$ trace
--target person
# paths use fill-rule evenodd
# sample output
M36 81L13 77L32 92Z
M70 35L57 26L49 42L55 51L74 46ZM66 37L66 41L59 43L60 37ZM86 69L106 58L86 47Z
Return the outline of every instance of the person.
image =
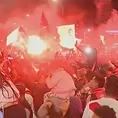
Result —
M11 66L10 68L11 64L10 61L6 58L3 51L0 51L0 71L5 73L5 75L6 73L8 77L9 76L11 71Z
M38 110L43 103L44 98L44 94L49 91L48 87L45 85L40 83L36 83L32 78L32 77L27 74L28 72L25 71L27 70L23 71L20 73L20 81L25 84L26 88L27 88L31 91L33 98L34 106L36 114ZM28 82L27 80L28 78Z
M52 69L52 76L47 78L46 80L46 84L49 89L51 89L51 92L50 90L49 94L52 93L56 95L56 96L60 98L65 99L76 94L75 93L76 88L73 80L71 76L64 68L65 67L58 67L61 65L55 65L54 69ZM66 87L65 85L66 82Z
M73 34L74 34L72 29L69 29L68 32L69 36L73 36Z
M93 118L116 118L116 114L114 110L113 109L113 108L108 107L110 106L101 106L97 108L96 108L92 117Z
M35 118L35 115L34 112L35 114L34 109L33 98L30 91L26 88L24 84L19 81L16 81L15 84L20 93L20 96L19 101L21 105L25 108L27 118Z
M62 105L62 100L60 99L58 99L54 97L50 98L49 100L44 103L46 104L43 104L40 108L38 112L38 118L81 118L81 115L83 111L81 101L78 97L74 96L71 96L68 103L68 100L65 105L65 103L63 104ZM63 115L63 110L66 110L67 107L68 109L66 113L64 117ZM60 107L57 107L58 106Z
M67 112L64 118L81 118L81 116L83 112L83 108L81 100L78 98L80 97L72 96L70 98L70 104Z
M64 105L61 106L61 105L62 100L60 99L55 98L57 97L53 97L49 99L43 104L42 105L39 109L37 113L37 118L63 118L63 110L61 110L65 108L61 108L66 106L62 106ZM68 106L68 101L67 103L66 107L67 106Z
M94 76L94 72L90 71L86 71L88 72L86 73L84 78L85 82L85 83L80 90L77 95L81 100L83 105L83 109L85 109L86 104L86 100L88 96L88 94L90 90L89 85L88 87L89 83L95 75Z
M90 79L92 80L90 80L88 85L91 90L89 93L88 97L87 98L87 103L92 100L96 100L102 98L104 95L104 91L103 86L104 88L105 81L104 77L103 77L99 74L98 73L94 73L94 77L92 78Z
M55 105L55 109L61 111L63 114L64 117L67 112L70 104L69 97L70 99L70 97L75 95L75 92L76 88L73 80L70 74L68 74L67 70L66 72L64 68L60 68L60 63L59 65L57 64L55 65L53 65L55 66L51 68L53 68L51 74L52 72L52 76L46 79L46 82L47 86L51 91L45 94L44 97L44 104L39 108L38 112L38 116L40 116L39 118L41 117L40 114L41 116L41 112L39 112L43 110L41 110L43 105L44 107L45 105L47 102L47 101L51 100L54 105ZM66 87L65 85L66 82Z
M20 95L18 90L14 84L7 78L5 76L3 73L0 73L0 110L2 113L4 118L26 118L26 113L24 107L19 103L19 99Z
M106 105L110 107L110 108L114 108L113 109L116 113L117 118L118 116L118 101L114 99L117 97L118 93L118 78L115 76L111 76L109 77L108 77L106 82L105 85L105 96L102 98L101 99L92 101L88 103L84 111L83 116L82 118L92 118L93 114L94 114L94 110L100 105L101 106Z

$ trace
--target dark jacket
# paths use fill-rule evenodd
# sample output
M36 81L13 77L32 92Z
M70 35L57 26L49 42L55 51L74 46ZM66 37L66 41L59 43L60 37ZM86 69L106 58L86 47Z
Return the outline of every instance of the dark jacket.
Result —
M81 118L83 111L81 100L77 97L76 96L72 96L71 98L70 96L70 105L67 113L65 117L66 118Z
M34 99L34 106L36 111L37 113L37 111L42 104L43 104L44 98L44 94L49 91L46 85L41 85L43 84L34 83L36 82L29 78L28 79L24 78L25 79L22 78L23 83L25 83L26 87L30 90Z

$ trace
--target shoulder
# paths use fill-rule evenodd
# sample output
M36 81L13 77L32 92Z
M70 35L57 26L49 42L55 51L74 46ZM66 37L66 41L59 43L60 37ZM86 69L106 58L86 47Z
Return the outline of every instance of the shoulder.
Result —
M98 107L100 106L99 100L94 100L90 102L89 102L86 107L87 109L93 111Z
M98 100L93 100L95 101L92 101L87 104L83 114L83 117L81 118L91 118L93 114L95 108L99 106L99 104Z

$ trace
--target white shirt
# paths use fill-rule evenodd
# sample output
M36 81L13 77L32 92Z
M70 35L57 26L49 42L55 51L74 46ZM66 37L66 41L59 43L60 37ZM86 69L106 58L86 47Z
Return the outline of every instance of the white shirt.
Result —
M93 114L94 114L92 110L91 111L89 107L91 103L95 103L96 102L102 106L105 106L103 105L108 106L111 108L113 108L116 113L117 118L118 118L118 101L114 100L116 99L108 98L100 98L102 99L92 101L88 103L88 105L86 107L82 118L92 118Z
M46 83L49 89L50 87L51 91L51 92L55 93L57 96L63 99L64 99L75 94L76 87L75 86L74 82L72 78L64 69L61 68L59 69L53 74L51 78L47 78Z
M17 101L17 99L11 88L7 85L4 86L4 88L1 89L0 87L0 108L1 108L8 103L14 102ZM20 96L18 89L16 88L16 86L9 80L8 82L9 82L12 88L14 89L15 92L16 92L16 94L18 96L19 99L19 96ZM5 88L5 89L4 89Z

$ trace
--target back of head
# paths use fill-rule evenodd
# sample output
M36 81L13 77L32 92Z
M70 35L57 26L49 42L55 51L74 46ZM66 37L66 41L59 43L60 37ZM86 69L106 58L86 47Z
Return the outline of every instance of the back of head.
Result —
M105 83L105 80L103 76L99 73L95 73L95 77L94 78L95 80L98 84L98 88L103 88Z
M95 75L94 76L94 72L90 71L88 71L85 76L88 82L92 80Z
M107 96L116 97L118 94L118 77L117 77L113 75L109 77L108 76L105 86L105 92Z
M63 118L63 112L58 105L58 108L53 102L55 101L48 100L43 104L42 104L37 113L38 118Z
M101 118L116 118L116 114L114 110L113 109L113 108L108 107L110 106L101 106L97 108L96 108L94 112L95 114L96 115Z
M56 108L54 104L52 104L48 109L49 118L63 118L63 112L59 109Z

